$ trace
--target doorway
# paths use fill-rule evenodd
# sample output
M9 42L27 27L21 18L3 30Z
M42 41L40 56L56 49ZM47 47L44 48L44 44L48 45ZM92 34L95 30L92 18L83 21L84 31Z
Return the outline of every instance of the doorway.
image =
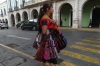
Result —
M94 9L93 8L92 17L92 25L90 25L94 28L98 28L100 24L100 8L98 7Z

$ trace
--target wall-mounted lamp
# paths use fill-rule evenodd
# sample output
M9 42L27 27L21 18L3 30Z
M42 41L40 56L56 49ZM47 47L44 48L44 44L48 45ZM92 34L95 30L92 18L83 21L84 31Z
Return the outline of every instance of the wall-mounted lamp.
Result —
M95 4L94 7L95 8L96 8Z

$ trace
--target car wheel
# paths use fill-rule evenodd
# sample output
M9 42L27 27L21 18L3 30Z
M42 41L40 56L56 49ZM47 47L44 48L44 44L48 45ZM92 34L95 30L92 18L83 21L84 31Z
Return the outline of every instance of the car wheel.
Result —
M2 26L1 29L4 29Z
M34 32L36 29L36 27L34 25L33 28Z
M9 29L9 27L6 28Z
M25 30L23 29L25 28L21 27L22 30Z
M19 27L17 26L16 26L17 28Z

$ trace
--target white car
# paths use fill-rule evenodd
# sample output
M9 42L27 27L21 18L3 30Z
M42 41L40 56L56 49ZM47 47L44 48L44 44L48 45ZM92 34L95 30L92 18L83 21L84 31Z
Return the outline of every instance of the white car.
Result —
M6 28L9 29L8 24L8 22L0 22L0 28L2 29Z

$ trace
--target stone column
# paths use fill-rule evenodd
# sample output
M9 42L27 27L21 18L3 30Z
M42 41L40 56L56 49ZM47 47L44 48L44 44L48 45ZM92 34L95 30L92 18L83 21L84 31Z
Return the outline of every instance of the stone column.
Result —
M79 12L78 5L79 7L78 3L79 5L79 0L75 0L75 7L73 9L73 24L72 28L78 28L79 19L78 18L78 10Z
M29 8L27 12L28 16L28 20L32 19L31 18L30 10Z
M21 21L24 21L23 17L24 16L20 15L21 19Z
M82 9L79 9L79 18L78 16L79 20L79 28L83 27L82 26Z
M57 10L56 15L57 24L60 25L60 12L58 11Z
M56 2L54 2L53 5L54 12L53 15L53 19L57 20L56 19L56 9L55 11L56 7Z
M18 21L16 15L14 19L15 19L15 26L16 28L17 21Z
M60 16L59 7L58 7L56 2L54 2L53 6L54 10L53 19L55 19L56 20L58 25L60 24Z
M12 27L11 18L9 12L8 14L8 26L11 27Z

